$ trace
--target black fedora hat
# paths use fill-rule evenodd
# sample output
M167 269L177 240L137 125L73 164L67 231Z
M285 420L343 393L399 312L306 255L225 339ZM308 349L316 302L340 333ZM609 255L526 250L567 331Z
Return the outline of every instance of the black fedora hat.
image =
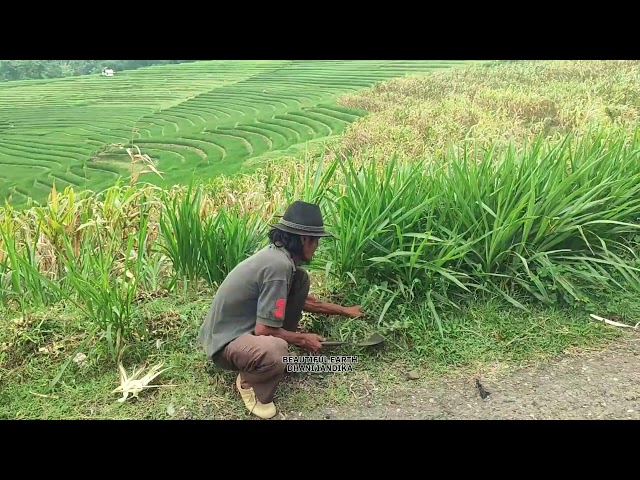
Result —
M283 216L276 215L281 218L279 223L273 224L271 226L286 232L300 235L324 237L333 237L333 235L325 230L322 215L318 205L301 201L296 201L288 207Z

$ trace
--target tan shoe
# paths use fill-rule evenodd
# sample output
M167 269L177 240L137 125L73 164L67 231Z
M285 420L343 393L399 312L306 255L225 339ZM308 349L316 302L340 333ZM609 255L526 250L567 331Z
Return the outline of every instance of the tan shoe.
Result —
M239 373L236 380L236 386L243 400L245 405L250 412L259 417L265 419L269 419L275 416L277 412L274 403L263 404L257 399L253 388L243 389L241 385L241 377Z

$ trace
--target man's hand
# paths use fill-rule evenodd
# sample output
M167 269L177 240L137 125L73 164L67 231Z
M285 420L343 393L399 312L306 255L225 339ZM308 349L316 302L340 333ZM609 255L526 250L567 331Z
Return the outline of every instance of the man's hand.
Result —
M360 305L356 305L354 306L348 307L344 307L344 315L348 317L353 318L363 317L366 315L360 311L361 306Z
M300 334L301 340L299 346L312 352L315 353L322 348L321 342L325 340L324 338L316 334L308 333L306 334Z

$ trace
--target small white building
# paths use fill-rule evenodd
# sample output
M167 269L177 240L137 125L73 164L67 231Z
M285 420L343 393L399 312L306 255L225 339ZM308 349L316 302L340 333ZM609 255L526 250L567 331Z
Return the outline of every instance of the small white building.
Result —
M110 68L105 68L102 70L102 74L103 76L112 77L114 76L114 71Z

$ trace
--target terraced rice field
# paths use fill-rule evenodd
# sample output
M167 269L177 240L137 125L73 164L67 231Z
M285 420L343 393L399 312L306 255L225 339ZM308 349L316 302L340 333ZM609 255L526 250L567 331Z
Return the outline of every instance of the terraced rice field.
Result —
M130 159L124 149L109 146L133 143L153 159L165 179L145 175L144 180L166 185L188 182L192 175L202 178L238 171L244 162L302 147L307 143L338 135L364 112L339 107L334 103L337 95L367 87L388 78L465 64L458 61L204 61L194 63L154 67L118 73L112 78L96 76L0 83L0 197L19 205L30 197L37 201L45 199L54 183L58 189L68 185L96 190L109 186L120 176L128 177Z

